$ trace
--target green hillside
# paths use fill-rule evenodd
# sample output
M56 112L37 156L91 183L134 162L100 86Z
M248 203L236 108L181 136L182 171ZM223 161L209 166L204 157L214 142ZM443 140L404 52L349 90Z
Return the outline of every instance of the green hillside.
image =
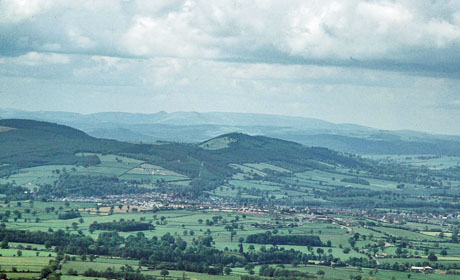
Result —
M144 142L165 141L195 143L202 142L226 133L237 132L253 135L261 135L300 143L306 146L312 146L323 147L342 152L358 154L400 155L431 154L450 156L460 156L460 137L456 136L440 135L414 131L394 131L380 130L368 127L350 124L336 124L316 119L258 114L177 112L173 113L159 112L155 114L109 113L99 113L86 115L64 112L34 112L0 109L0 118L16 118L55 122L80 129L93 137L132 142Z
M79 157L74 154L85 151L100 152L119 151L129 145L114 141L108 140L100 140L89 136L83 132L66 126L43 122L27 120L13 119L0 120L0 126L11 129L0 133L0 162L8 165L3 169L3 173L14 169L44 165L59 164L72 164L89 165L98 163L98 159L92 156L86 157Z
M251 203L260 203L259 198L274 200L279 204L299 203L299 205L314 204L351 207L370 207L370 201L356 200L352 197L378 197L371 203L381 206L383 196L402 182L407 183L407 187L397 192L409 195L419 192L436 195L447 180L459 180L455 164L447 168L431 170L424 167L413 167L390 161L376 161L317 147L307 147L297 143L263 136L251 136L239 133L225 134L198 144L188 144L173 142L158 142L147 144L137 144L94 138L76 129L50 123L26 120L0 120L0 127L4 128L0 134L0 182L34 190L41 196L65 197L70 196L98 196L147 192L152 189L164 193L175 193L195 199L199 197L204 198L210 194L225 198L232 197L247 199ZM409 199L391 203L395 205L419 205L421 201ZM441 195L450 196L456 189L446 189ZM456 208L457 204L446 202L444 207ZM425 201L426 207L435 207L430 201ZM431 188L417 189L417 185Z
M229 145L220 149L205 149L206 142L199 145L175 143L147 144L134 144L94 138L81 131L65 126L44 122L14 119L0 120L0 126L7 128L0 135L0 162L6 166L2 171L36 166L58 164L85 165L99 164L98 158L93 156L76 156L80 152L93 153L127 155L153 164L157 164L186 175L192 178L204 177L216 179L230 176L237 172L228 165L234 163L247 163L270 162L297 170L304 170L308 168L328 168L328 164L339 164L351 168L359 166L365 167L367 163L324 148L309 148L293 142L258 136L250 136L238 133L228 134L209 140L215 142L221 139L231 139Z
M458 231L460 161L459 157L423 156L369 156L365 158L269 137L232 133L222 135L197 144L166 142L136 144L95 138L73 128L50 123L16 119L0 121L0 239L2 244L0 263L8 279L37 279L44 273L62 274L62 279L155 279L167 270L172 276L161 279L269 279L360 279L361 275L377 275L376 279L428 279L456 279L460 254ZM415 273L411 266L431 266L435 271L431 274ZM274 278L274 268L285 278Z

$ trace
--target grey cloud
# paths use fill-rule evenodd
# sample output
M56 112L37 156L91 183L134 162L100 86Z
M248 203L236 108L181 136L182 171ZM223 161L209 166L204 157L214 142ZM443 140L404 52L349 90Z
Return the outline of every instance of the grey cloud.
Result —
M385 128L416 128L425 123L428 130L457 133L460 115L456 113L460 72L460 2L419 0L395 1L374 0L370 1L313 1L179 0L113 1L30 0L26 1L0 0L0 94L2 105L35 110L119 111L152 112L162 110L235 111L286 114L312 117L341 122L353 122ZM29 5L27 10L20 4Z
M309 1L291 1L287 3L239 1L110 1L104 4L96 4L92 1L47 1L47 9L37 10L33 16L19 15L20 19L2 22L0 26L0 55L18 55L33 51L50 51L48 46L58 46L51 51L66 53L123 57L188 57L254 63L307 64L340 66L411 72L415 74L457 77L459 72L460 56L460 8L458 2L408 1L401 2L373 1L352 1L322 1L320 6Z

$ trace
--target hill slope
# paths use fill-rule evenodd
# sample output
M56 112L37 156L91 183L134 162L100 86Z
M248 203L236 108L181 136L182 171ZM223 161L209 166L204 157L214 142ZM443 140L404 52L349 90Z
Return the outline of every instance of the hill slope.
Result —
M291 206L294 201L300 205L327 205L337 207L367 207L366 200L355 201L354 197L377 197L373 204L383 206L380 196L385 191L394 189L411 195L415 192L432 192L437 195L446 178L458 182L458 169L452 168L432 171L426 168L406 167L392 162L382 163L318 147L307 147L298 143L264 136L252 136L240 133L229 133L195 144L171 142L159 142L148 144L136 144L95 138L73 128L44 122L12 119L14 120L0 120L0 184L5 190L14 185L17 195L26 200L24 191L34 187L34 196L55 197L122 195L134 195L154 191L169 195L205 201L211 195L217 200L222 198L231 203L275 203ZM403 182L408 183L408 188L399 190L397 186ZM456 189L448 187L445 194L450 196ZM412 201L400 201L408 206ZM430 186L422 189L416 186Z
M215 112L211 113L184 112L145 114L140 114L109 112L84 115L75 113L57 112L32 112L13 110L0 110L0 117L7 118L21 118L55 122L81 129L91 136L122 141L137 142L172 141L179 142L198 143L226 133L237 132L253 135L261 135L293 141L309 146L317 146L345 152L364 154L419 154L460 155L460 136L433 135L426 133L410 131L383 131L363 126L348 124L337 124L316 119L258 114L230 113Z
M324 148L310 148L293 142L261 136L251 136L239 133L226 134L197 145L193 144L170 143L152 144L134 144L95 138L88 135L81 131L65 126L38 121L10 119L11 120L0 120L0 126L11 129L0 133L0 164L9 166L8 170L34 166L56 164L72 164L89 165L97 163L97 158L90 156L83 157L74 155L80 152L125 155L167 168L201 181L217 180L232 176L236 171L230 164L269 162L296 170L304 170L310 168L329 168L328 165L341 165L351 168L358 166L365 167L367 163ZM210 149L206 147L209 143L221 141L223 139L229 140L229 144L218 149Z
M118 145L116 141L96 139L79 130L65 126L46 122L16 119L8 119L4 120L0 120L0 126L10 129L0 133L0 163L9 165L9 169L21 168L34 166L54 164L91 164L98 161L93 157L79 157L74 155L78 152L85 151L95 151L102 152L116 149Z

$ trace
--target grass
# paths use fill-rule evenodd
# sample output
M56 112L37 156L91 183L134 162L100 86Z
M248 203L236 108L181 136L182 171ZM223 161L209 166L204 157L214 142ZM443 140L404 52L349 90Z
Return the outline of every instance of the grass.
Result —
M204 235L207 229L211 229L216 248L233 250L239 248L239 238L244 238L250 234L263 232L267 230L250 226L255 223L274 223L274 217L268 214L264 215L247 214L245 219L242 214L236 213L210 211L169 210L152 213L119 212L109 216L105 215L83 214L84 222L77 227L89 235L88 226L95 221L102 222L122 219L132 219L139 220L144 217L147 221L160 221L160 217L164 216L166 223L157 225L155 230L143 232L147 237L160 236L168 232L180 236L190 244L194 238ZM278 234L308 234L319 235L323 242L332 241L332 248L323 248L327 254L331 254L344 260L353 257L360 257L367 258L367 256L352 250L346 255L340 247L349 248L348 240L355 232L364 235L375 235L373 240L358 240L356 246L360 248L373 243L384 236L367 228L352 226L348 227L317 221L319 222L301 222L298 227L288 228L280 225ZM55 256L53 252L39 251L40 257L35 256L36 251L23 249L23 257L15 257L18 249L2 249L0 253L0 265L9 272L14 265L20 271L39 271L51 259L48 254ZM38 216L46 219L46 223L36 223L11 222L7 223L7 228L17 228L33 230L45 230L49 227L55 229L63 229L79 219L65 220L58 220L55 214L46 214L44 210L45 206L64 207L70 208L95 206L94 204L82 203L71 203L68 207L62 202L48 203L36 202L33 209L39 210ZM94 262L70 261L64 264L62 269L64 273L71 268L82 273L90 268L103 271L109 267L117 270L126 264L136 268L139 261L103 257L99 257ZM326 271L326 279L348 279L349 275L360 275L368 277L371 270L365 269L361 272L355 268L335 268L316 266L300 266L295 268L288 265L286 268L315 273L319 270ZM213 216L222 216L223 220L232 221L238 216L240 224L244 226L243 230L237 230L237 234L231 242L230 232L225 229L222 223L211 226L206 225L206 219L212 220ZM383 232L415 240L422 243L423 238L438 238L412 231L383 227L374 227ZM449 255L445 257L440 257L439 253L443 244L441 243L440 248L431 250L439 256L439 263L451 264L460 262L460 245L448 249ZM186 272L186 276L195 279L238 279L239 275L246 273L242 268L235 268L230 276L212 276L205 274ZM407 273L380 270L376 275L372 275L378 279L390 279L394 276L398 279L406 279ZM398 258L378 259L382 263L416 263L426 260L425 256L421 259L406 259ZM412 273L412 279L456 279L449 276L436 274L421 278L421 274ZM44 250L43 245L10 243L10 246L29 246L38 250ZM308 251L306 246L286 246L279 246L286 250L293 249L303 252ZM246 253L249 249L252 244L257 251L264 245L243 243L243 248ZM170 279L183 277L181 271L170 271ZM152 271L142 268L143 273L154 275L158 275L159 271ZM21 207L13 207L23 210L31 206L25 201ZM395 247L388 247L385 252L394 255ZM185 230L189 232L193 229L195 236L182 234ZM96 239L100 231L96 231L91 236ZM136 233L119 233L125 237ZM62 279L84 279L66 276ZM432 239L427 245L433 245ZM313 247L311 251L315 252L317 248ZM35 275L27 273L31 278ZM353 232L348 232L349 227ZM15 205L15 201L10 204Z
M2 269L7 271L11 271L13 267L16 267L18 271L26 271L39 272L43 267L47 266L49 262L52 258L48 257L24 256L20 257L6 256L2 256L0 259L0 264Z
M234 274L226 276L216 275L210 275L202 273L188 272L169 270L169 275L165 278L168 279L180 279L184 276L189 279L208 280L220 279L221 280L239 280L240 278L239 274ZM150 275L159 276L161 271L155 270L157 271L151 271L145 272L146 275ZM163 277L159 278L162 279Z
M438 279L449 280L458 279L458 276L441 274L436 273L430 274L417 273L403 272L383 270L368 269L364 268L360 270L360 269L351 267L335 268L328 267L314 266L309 265L305 267L301 266L297 267L287 266L287 268L306 272L313 274L315 274L320 270L324 271L325 275L324 279L333 280L337 280L350 279L350 276L360 276L364 279L368 278L371 279L385 280L398 279L396 280L408 279L407 275L410 274L411 278L409 279L423 280L427 279L438 280Z
M447 243L452 230L448 222L438 225L410 222L403 225L408 229L400 229L391 224L356 216L335 216L345 222L336 224L320 221L308 222L303 220L303 213L293 215L247 214L245 219L241 213L204 210L173 210L153 212L126 212L126 204L119 212L117 205L113 215L107 215L107 206L101 208L102 215L92 211L89 215L86 210L95 208L95 203L36 202L32 205L25 201L19 207L14 200L8 204L0 204L0 214L10 211L19 210L23 217L15 222L11 216L5 226L11 229L36 230L47 231L49 227L55 230L61 229L75 233L79 230L95 239L102 231L88 232L89 225L94 222L110 222L114 220L125 219L145 220L154 224L157 229L143 232L148 238L161 236L167 233L181 237L190 245L196 237L204 236L207 230L211 231L215 248L235 250L239 248L239 239L255 233L260 233L276 229L279 234L299 234L318 235L323 242L332 241L332 247L324 249L326 253L345 260L351 257L368 257L352 249L348 254L343 253L343 248L351 248L348 240L356 233L367 236L366 241L361 238L356 242L356 247L361 250L368 246L377 246L379 240L387 239L388 235L409 241L411 245L418 246L418 254L423 255L423 248L427 247L438 256L438 263L447 265L460 263L460 244ZM245 163L232 166L242 170L226 184L208 192L215 196L227 197L285 199L296 201L308 200L314 202L325 201L318 193L326 194L337 186L352 185L356 188L378 190L390 190L402 193L416 190L409 183L407 189L397 190L395 182L366 178L365 174L358 175L370 182L370 186L340 182L341 179L357 176L345 170L338 169L328 172L315 170L297 173L276 183L259 180L247 179L265 175L268 171L287 172L289 170L267 163ZM144 179L168 181L187 184L189 178L160 166L146 164L142 161L118 156L97 154L102 163L95 167L87 168L68 165L43 166L24 170L20 173L12 176L8 180L14 179L31 187L41 182L50 182L57 178L56 170L66 168L67 172L74 174L93 174L111 176L140 181ZM35 273L27 273L22 271L39 271L51 258L47 255L55 256L54 252L45 250L44 245L11 243L10 246L29 246L39 252L38 258L34 250L22 250L23 257L16 257L18 249L1 249L0 266L9 272L14 265L20 272L15 277L36 277ZM407 272L385 271L380 269L375 275L375 270L348 267L335 269L321 266L306 266L293 267L286 264L287 269L294 269L316 274L320 269L326 272L324 279L347 279L351 276L373 277L377 279L407 279ZM104 257L98 257L94 262L70 261L62 265L64 274L70 267L81 273L90 268L103 271L109 267L119 269L124 265L137 266L139 261ZM413 264L426 260L426 255L421 258L395 258L396 247L385 247L384 252L390 254L391 258L378 259L380 263L409 263ZM239 275L248 273L242 268L234 268L231 276L213 276L205 274L186 272L186 277L193 279L239 279ZM46 208L54 207L58 213L70 209L80 209L83 220L82 224L79 219L59 220L55 212L47 213ZM410 272L412 279L456 279L455 277L438 273L425 275ZM224 228L239 216L238 225L242 225L243 229L237 229L235 237L231 241L230 232ZM243 248L246 253L251 245L258 251L264 245L243 243ZM206 225L206 220L212 220L214 216L222 216L222 220L214 225ZM279 247L307 252L307 246L286 246ZM170 271L169 279L182 278L182 271ZM357 223L368 221L375 222L378 226L363 227ZM159 271L152 271L142 268L142 273L159 276ZM95 279L64 275L62 279ZM267 228L252 227L255 223L268 224ZM444 257L440 256L442 248L447 248L448 255ZM136 234L136 232L119 233L125 237ZM444 232L445 238L439 238L438 228ZM287 223L296 223L295 227L288 228ZM74 222L78 224L77 230L71 229ZM164 223L160 223L162 215L166 218ZM24 213L27 209L38 213ZM416 249L405 249L413 254ZM433 222L438 221L433 217L428 221ZM40 220L37 224L34 220L37 216ZM31 220L25 223L24 218ZM420 192L428 191L420 188ZM191 230L196 234L190 235ZM368 238L373 235L372 241Z
M223 149L229 147L230 144L236 142L236 140L232 138L228 137L220 137L218 138L212 139L205 142L201 144L200 145L201 148L211 150L216 150Z
M402 229L386 227L373 227L373 228L386 233L387 234L395 236L399 236L411 240L416 240L423 241L421 240L438 241L442 241L442 239L436 236L433 236L420 233Z
M40 273L36 272L9 272L5 274L7 275L8 279L38 279L40 275Z
M126 264L122 263L99 262L97 258L96 260L92 262L88 261L82 262L84 261L69 261L62 265L62 271L66 272L70 269L72 269L76 271L80 274L82 274L89 269L92 269L96 271L104 271L108 268L117 269L115 270L120 270L120 268ZM129 262L125 263L131 265L133 265Z
M265 184L259 182L261 181L252 182L254 181L231 180L230 180L229 183L234 186L244 188L253 188L261 190L269 191L280 190L280 188L279 186L271 185L267 183Z
M244 165L247 166L248 166L256 169L262 171L266 169L273 170L271 171L284 172L291 173L291 171L287 169L270 164L266 163L248 163Z
M77 156L85 156L94 155L99 157L101 163L95 166L87 167L71 165L51 165L20 169L18 173L12 175L7 178L0 178L0 184L5 183L10 183L14 182L19 185L26 186L32 190L42 184L52 184L59 179L60 174L65 169L68 174L75 175L84 175L118 177L122 179L141 181L146 179L155 182L158 180L163 180L168 182L183 181L190 179L183 175L170 170L165 169L160 166L145 164L143 161L131 158L109 154L105 155L92 153L78 153Z

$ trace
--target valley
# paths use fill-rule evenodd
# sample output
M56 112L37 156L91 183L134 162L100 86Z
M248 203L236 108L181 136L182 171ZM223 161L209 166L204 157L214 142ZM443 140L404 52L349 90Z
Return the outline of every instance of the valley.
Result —
M22 120L0 120L0 126L9 128L0 134L0 209L1 228L0 271L10 279L34 279L42 277L66 279L281 279L457 279L460 269L460 244L458 238L460 157L437 155L357 155L310 147L279 139L235 133L225 134L197 144L162 142L147 144L128 143L94 138L72 128L41 122Z

